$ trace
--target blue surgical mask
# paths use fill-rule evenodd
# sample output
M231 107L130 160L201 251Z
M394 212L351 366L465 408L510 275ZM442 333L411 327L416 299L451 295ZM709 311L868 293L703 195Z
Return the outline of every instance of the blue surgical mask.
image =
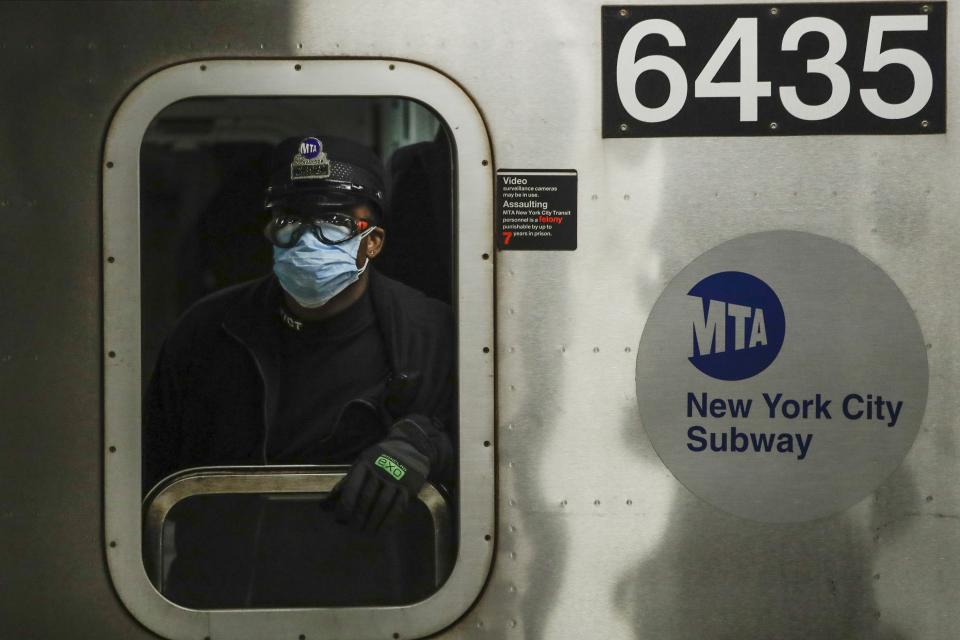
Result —
M317 308L322 306L358 279L369 263L369 258L359 270L356 266L356 260L361 240L377 227L372 227L344 243L333 245L324 244L312 233L304 233L295 246L288 248L273 247L274 265L273 269L284 290L292 296L297 303L306 308Z

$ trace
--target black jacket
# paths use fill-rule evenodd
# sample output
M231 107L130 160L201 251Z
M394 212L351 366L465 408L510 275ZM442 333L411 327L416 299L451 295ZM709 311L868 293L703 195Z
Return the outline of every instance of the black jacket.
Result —
M220 291L199 301L184 314L162 349L144 400L143 449L143 493L169 474L188 467L267 464L266 447L277 398L276 373L284 363L272 347L282 295L278 282L273 275ZM360 451L383 438L392 421L413 415L425 438L416 444L431 460L431 479L448 480L452 471L452 436L456 431L455 335L450 307L371 270L369 283L371 300L384 342L392 374L385 390L378 397L354 399L345 405L331 433L325 435L313 459L299 461L312 464L350 463Z

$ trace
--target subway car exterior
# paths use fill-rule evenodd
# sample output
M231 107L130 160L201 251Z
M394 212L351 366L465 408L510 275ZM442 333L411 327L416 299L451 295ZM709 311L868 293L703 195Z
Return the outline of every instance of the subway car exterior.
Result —
M950 2L656 3L609 5L595 2L11 2L0 6L0 215L4 307L0 319L0 638L170 638L178 640L474 638L949 639L960 625L960 500L958 263L960 248L960 146L955 140ZM269 250L262 237L262 159L281 138L306 131L347 135L376 150L390 171L396 213L382 271L451 305L456 331L456 489L424 488L415 538L428 541L396 566L346 569L365 584L413 579L409 597L364 596L196 606L165 591L175 532L189 526L171 514L237 494L312 509L342 475L343 468L274 465L189 469L148 491L143 488L142 397L165 336L185 309L202 297L270 270ZM354 594L331 573L325 591Z

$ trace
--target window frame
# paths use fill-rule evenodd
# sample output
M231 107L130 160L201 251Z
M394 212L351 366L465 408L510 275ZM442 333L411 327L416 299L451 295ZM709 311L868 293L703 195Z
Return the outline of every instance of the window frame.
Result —
M484 122L472 99L452 80L434 69L408 61L380 59L301 59L293 60L202 60L175 65L147 77L124 98L109 125L102 158L103 242L104 526L104 549L112 581L122 602L139 621L158 634L178 640L257 639L265 637L332 637L324 633L364 640L421 637L446 628L467 611L481 592L491 565L495 533L494 374L493 180L491 150ZM454 151L455 306L458 323L459 467L458 553L450 576L440 589L423 601L404 606L234 610L197 610L181 607L164 598L149 581L142 560L141 432L140 149L147 127L164 108L178 101L196 97L295 97L393 97L417 100L433 110L449 131Z

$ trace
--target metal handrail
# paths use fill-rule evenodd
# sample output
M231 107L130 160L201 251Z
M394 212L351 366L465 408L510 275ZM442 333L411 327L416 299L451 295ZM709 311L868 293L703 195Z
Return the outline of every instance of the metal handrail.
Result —
M329 493L346 474L349 467L342 465L300 465L296 466L255 466L199 467L182 470L170 475L155 486L144 499L144 564L151 581L163 594L163 559L164 523L171 510L181 501L187 498L200 495L248 494L316 496ZM426 507L431 517L434 534L434 586L439 587L448 574L452 539L450 508L443 494L431 483L426 483L417 496Z

